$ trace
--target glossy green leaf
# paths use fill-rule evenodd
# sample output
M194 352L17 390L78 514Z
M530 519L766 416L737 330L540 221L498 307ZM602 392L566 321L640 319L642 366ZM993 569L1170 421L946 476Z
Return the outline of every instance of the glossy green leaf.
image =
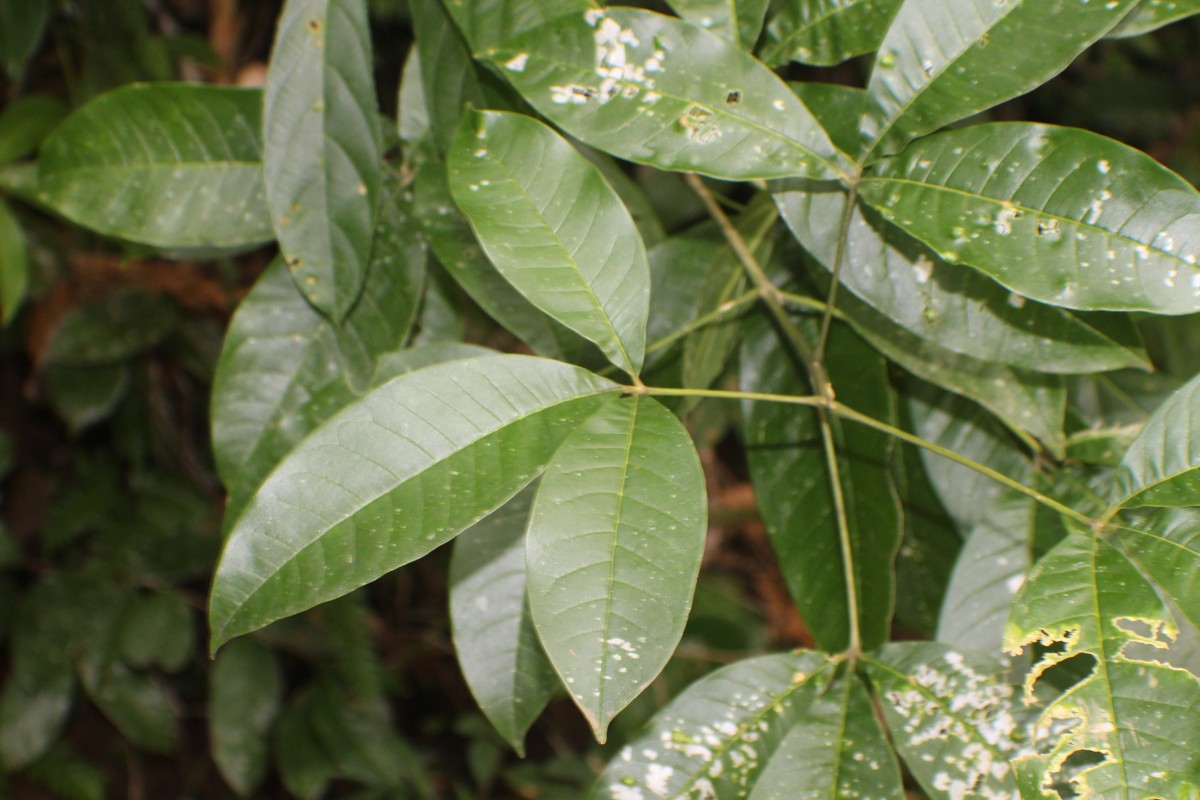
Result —
M74 309L60 320L51 335L43 357L46 365L85 366L116 363L154 347L169 335L178 322L179 310L175 303L165 295L154 294L131 286L119 289L90 304Z
M518 337L537 354L569 361L577 361L586 343L584 339L534 306L501 275L486 257L466 218L453 202L444 165L431 160L422 165L417 174L415 210L426 240L441 264L459 286L494 320Z
M273 237L264 191L260 131L262 94L256 90L185 84L140 84L123 87L96 98L77 110L44 141L40 154L38 179L39 199L59 214L80 225L102 233L163 248L239 248L263 243Z
M371 383L372 388L380 386L394 378L425 367L452 361L488 355L494 355L498 352L482 346L456 342L433 342L428 344L411 347L384 354L378 361Z
M1081 130L1020 123L994 123L951 131L921 140L896 157L882 162L862 182L859 193L889 220L939 253L944 261L975 266L1023 296L1060 306L1096 310L1147 310L1171 315L1200 311L1200 194L1182 179L1143 154L1107 138Z
M554 19L574 12L581 14L601 4L592 0L538 0L534 2L513 2L509 0L443 0L447 11L475 52L481 52L499 43L536 28Z
M51 95L34 94L24 96L7 105L0 114L0 163L22 158L34 152L46 136L68 114L68 108L61 100Z
M430 367L396 379L363 395L319 426L277 465L234 521L215 578L210 604L213 650L231 638L346 593L432 550L497 508L539 474L560 442L617 387L611 382L565 364L520 356L493 356Z
M794 0L783 5L768 26L760 58L769 64L780 65L793 61L816 65L835 65L855 56L871 52L878 48L902 0Z
M266 776L268 752L268 732L278 714L283 692L283 676L278 660L272 652L250 638L231 643L217 655L209 674L209 712L208 725L213 759L224 780L242 797L252 796Z
M1171 395L1152 415L1127 451L1116 474L1116 491L1119 506L1183 506L1200 505L1200 436L1192 432L1200 421L1200 377L1197 377Z
M1025 93L1062 71L1077 55L1110 30L1137 4L1138 0L1110 0L1104 3L1067 0L909 0L902 4L882 42L867 89L870 99L862 127L867 152L878 151L882 155L899 151L913 139Z
M678 19L632 8L613 8L560 18L490 50L485 55L539 112L579 140L627 160L673 170L690 171L725 179L771 178L792 175L832 177L846 171L845 158L835 151L823 129L784 83L757 60L709 32Z
M812 651L764 656L732 664L694 683L654 717L649 727L615 757L598 779L589 796L590 800L622 800L639 797L732 799L743 797L761 776L787 736L798 725L812 701L833 677L834 662Z
M838 305L852 327L883 355L917 377L975 401L996 415L1014 431L1031 435L1041 441L1051 453L1061 457L1066 446L1063 430L1067 396L1063 379L1059 376L1027 371L990 361L984 361L950 351L895 324L853 295L844 295L838 297Z
M1127 16L1108 34L1110 38L1120 38L1138 36L1200 13L1200 0L1142 0L1134 10Z
M993 361L1038 372L1061 373L1149 366L1139 336L1129 320L1117 315L1082 315L1023 299L975 271L945 264L935 253L880 219L871 209L858 206L852 211L841 275L842 285L897 325L948 350L985 361ZM788 182L775 185L780 212L800 243L824 268L832 270L847 197L843 190L832 186Z
M1193 627L1200 631L1200 517L1195 509L1163 509L1152 515L1116 529L1115 534L1125 556L1134 563L1163 590Z
M753 51L762 29L764 18L770 4L769 0L667 0L669 4L678 15L692 24L709 30L728 40L737 47L748 52Z
M612 398L566 438L547 467L534 502L527 534L527 581L531 616L547 655L601 742L605 739L608 723L658 675L678 644L688 617L707 530L707 506L704 475L692 439L675 416L653 398Z
M12 84L23 83L25 70L29 60L38 49L53 8L51 0L0 0L0 62Z
M1012 601L1032 564L1032 545L1037 508L1033 501L1023 495L1008 491L1003 494L983 513L979 522L968 534L947 587L935 640L948 645L999 655L1002 648L1005 624Z
M1043 721L1062 720L1068 727L1063 733L1039 736L1038 751L1016 761L1025 797L1053 798L1049 784L1066 759L1078 752L1092 752L1102 757L1075 773L1072 786L1081 796L1101 798L1152 798L1178 796L1179 783L1200 775L1200 726L1178 722L1193 718L1200 701L1200 678L1129 649L1137 645L1152 654L1178 635L1173 619L1150 583L1118 550L1090 531L1076 531L1037 563L1017 597L1006 627L1005 648L1015 654L1034 644L1045 646L1026 680L1027 698L1048 668L1079 655L1095 662L1089 674L1051 702L1042 715Z
M381 185L381 142L378 124L366 0L288 0L279 19L263 99L263 167L272 222L281 250L298 286L313 305L340 324L358 297L366 276Z
M649 281L649 270L644 246L628 211L600 173L563 138L531 117L501 112L481 112L465 117L448 159L450 189L494 265L532 304L599 346L612 363L632 375L640 371L644 357Z
M455 541L450 569L450 612L456 654L469 687L483 712L519 755L524 756L524 736L560 684L535 633L526 598L525 533L537 484L529 486L496 511L461 534Z
M24 235L19 222L7 204L0 198L0 323L6 326L10 323L23 302L29 278L29 264Z
M119 403L124 397L130 383L130 367L125 363L74 367L53 365L47 368L45 377L47 393L54 408L75 433L111 416Z
M878 720L869 695L857 676L844 674L805 707L754 785L749 800L768 800L787 797L797 800L832 800L836 798L871 798L875 800L903 800L905 796L898 763Z
M1000 663L976 654L963 653L936 643L894 643L863 659L895 746L909 770L932 798L951 800L968 797L1018 798L1016 777L1008 760L1025 751L1027 734L1016 705L1014 688L1003 679Z
M341 326L336 326L312 308L298 292L280 259L274 262L243 301L229 327L215 374L211 405L213 446L218 473L231 495L230 514L254 490L280 458L317 425L369 387L381 356L399 348L406 341L414 322L425 277L425 254L405 199L397 194L381 210L364 295Z
M818 420L814 410L780 403L748 402L743 406L743 436L756 497L787 585L818 646L833 653L844 649L849 643L849 607L844 562ZM891 439L878 431L832 419L850 533L862 646L870 650L887 640L894 603L893 560L901 538L900 511L887 463ZM847 328L837 326L831 331L826 362L840 401L864 413L895 424L896 406L883 359ZM747 320L741 356L741 389L747 391L807 395L807 384L780 338L764 316Z

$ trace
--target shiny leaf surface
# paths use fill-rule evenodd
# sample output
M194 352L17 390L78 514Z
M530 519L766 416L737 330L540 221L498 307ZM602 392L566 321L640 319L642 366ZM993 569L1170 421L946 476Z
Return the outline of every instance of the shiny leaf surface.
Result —
M1127 451L1116 474L1118 504L1128 506L1191 506L1200 504L1200 443L1200 435L1194 431L1200 423L1200 377L1196 377L1171 395L1151 416Z
M728 40L737 47L748 52L753 51L762 28L765 15L770 4L768 0L668 0L669 5L679 16L695 25L709 30Z
M815 65L835 65L855 56L870 52L878 48L896 11L903 0L794 0L783 5L769 24L761 56L768 64L779 65L792 61Z

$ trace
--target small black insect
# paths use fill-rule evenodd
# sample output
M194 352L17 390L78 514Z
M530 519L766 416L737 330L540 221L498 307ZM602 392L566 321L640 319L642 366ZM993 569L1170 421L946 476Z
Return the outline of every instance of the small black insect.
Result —
M731 105L739 103L742 97L740 90L730 90L727 94L725 102Z

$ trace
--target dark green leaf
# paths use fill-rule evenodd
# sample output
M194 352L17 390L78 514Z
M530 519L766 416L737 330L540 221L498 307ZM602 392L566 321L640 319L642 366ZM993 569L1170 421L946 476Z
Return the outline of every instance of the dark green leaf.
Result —
M314 306L340 324L358 297L366 276L381 185L381 140L377 121L371 44L365 0L289 0L280 16L268 71L263 107L264 173L273 226L283 254L298 286Z
M816 65L835 65L852 57L876 50L903 0L795 0L783 5L769 24L761 56L768 64L779 65L792 61Z
M1192 432L1200 414L1200 377L1197 377L1171 395L1148 420L1126 453L1116 474L1117 504L1127 506L1188 506L1200 504L1200 438Z
M944 264L937 255L883 221L871 210L857 206L852 213L841 275L843 285L896 324L951 351L986 361L993 361L1039 372L1060 373L1149 366L1138 335L1129 320L1118 315L1084 316L1015 296L988 278L971 270ZM843 190L829 185L788 183L777 185L776 197L783 217L801 244L827 269L832 270L847 197Z
M480 112L465 117L448 160L450 190L495 266L532 304L599 346L612 363L632 375L639 373L644 356L649 283L649 271L644 246L627 209L599 172L564 139L531 117L503 112Z
M480 346L463 343L439 341L387 353L379 358L371 384L373 389L399 376L429 366L446 362L487 355L495 355L496 351Z
M49 132L67 115L68 109L62 101L50 95L36 94L22 97L9 104L0 114L0 164L27 156L35 151ZM5 0L0 0L0 6L4 6Z
M214 580L210 611L213 649L232 638L346 593L432 550L497 508L539 474L561 441L618 387L585 371L559 363L521 356L493 356L430 367L396 379L363 395L319 426L276 466L234 522Z
M818 645L833 653L849 645L849 604L842 549L817 414L813 409L776 403L748 402L743 406L743 434L756 495L787 585ZM877 431L832 419L851 541L862 644L870 650L887 640L894 603L893 559L901 537L900 512L887 462L891 439ZM839 400L862 412L894 424L897 408L883 359L850 330L837 325L830 334L827 362L831 381L836 386ZM741 388L746 391L802 395L808 387L795 362L763 316L747 321L741 357Z
M96 98L72 114L44 141L39 162L39 199L69 220L99 232L163 248L242 247L259 244L273 238L263 185L260 135L261 93L256 90L185 84L143 84L123 87Z
M525 534L536 484L529 486L496 511L461 534L455 541L450 569L450 609L456 653L471 692L490 721L519 754L524 755L524 735L558 687L558 679L544 653L533 626L526 599L525 554Z
M726 180L793 176L832 177L846 171L846 159L834 149L823 129L784 83L758 61L711 33L682 21L638 9L614 8L560 18L484 53L536 109L575 138L625 159L666 169L697 172Z
M1159 586L1195 628L1200 629L1200 520L1195 509L1164 509L1129 525L1116 528L1115 534L1122 547L1122 552Z
M175 592L159 592L136 598L125 611L120 623L119 644L122 659L132 667L141 668L156 666L167 672L177 672L184 667L192 655L196 630L191 610L182 596Z
M862 128L867 152L878 151L884 155L901 150L911 140L1032 90L1063 70L1082 51L1110 30L1137 4L1138 0L1110 0L1104 3L1075 0L1002 0L998 2L963 2L959 0L909 0L901 6L881 45L867 89L871 98Z
M761 31L765 15L770 4L769 0L667 0L674 11L690 23L709 30L728 40L737 47L748 52L753 51Z
M10 323L23 302L29 276L29 265L24 234L18 221L7 204L0 197L0 323L6 326Z
M884 161L862 180L859 193L889 220L939 253L943 261L975 266L1023 296L1064 307L1097 310L1147 310L1171 315L1200 311L1200 192L1147 156L1107 138L1081 130L1020 123L994 123L951 131L921 140L896 157Z
M176 326L179 314L177 305L165 295L153 294L131 286L117 290L97 301L69 312L58 324L51 335L43 357L46 364L78 367L117 363L159 344Z
M425 95L423 74L420 61L420 47L414 47L409 52L404 64L397 101L397 132L402 142L407 145L414 145L429 133L431 123L428 104Z
M0 765L7 771L15 771L29 764L42 755L60 735L71 708L75 684L71 671L63 665L45 665L34 673L26 675L10 675L0 696Z
M581 14L600 5L592 0L538 0L534 2L513 2L509 0L451 0L445 4L447 10L475 52L479 52L527 31L535 29L549 21L574 12Z
M242 797L252 796L267 774L267 734L279 711L283 690L282 671L274 654L250 638L231 643L218 654L209 674L209 734L213 759L224 780Z
M1175 22L1200 13L1200 0L1142 0L1135 9L1118 24L1108 35L1112 38L1139 36Z
M130 370L127 363L114 363L89 366L49 366L46 372L46 386L50 399L56 410L75 432L108 418L114 411L125 394L129 384Z
M600 776L588 797L592 800L620 800L639 797L731 799L745 796L774 758L790 731L796 730L819 691L832 680L834 664L822 655L808 651L758 657L726 667L693 684L656 715L649 728L619 753Z
M548 465L537 492L527 531L528 595L533 622L549 658L601 742L605 740L608 723L658 675L676 647L686 623L704 546L707 512L704 475L692 440L677 418L653 398L613 398L567 437Z
M20 85L23 81L27 63L38 48L51 14L52 8L51 0L0 0L0 61L11 82Z

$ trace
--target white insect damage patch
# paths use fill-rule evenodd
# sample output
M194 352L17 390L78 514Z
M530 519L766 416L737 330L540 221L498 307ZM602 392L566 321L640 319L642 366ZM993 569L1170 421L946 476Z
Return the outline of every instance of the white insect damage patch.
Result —
M665 72L664 61L667 57L666 51L656 45L645 58L637 59L631 51L641 47L642 43L634 31L625 27L599 9L591 9L585 13L585 20L593 29L595 83L577 83L550 86L551 100L556 104L582 104L592 101L602 105L615 98L635 99L641 95L644 102L652 104L662 96L654 91L655 85L653 74Z

